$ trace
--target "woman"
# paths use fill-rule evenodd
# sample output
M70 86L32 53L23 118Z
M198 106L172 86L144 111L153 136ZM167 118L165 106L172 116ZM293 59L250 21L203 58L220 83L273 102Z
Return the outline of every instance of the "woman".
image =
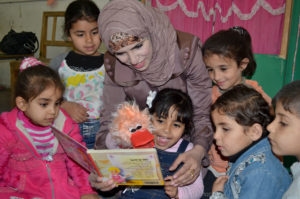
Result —
M106 5L101 12L98 19L100 33L101 37L109 52L105 56L105 65L107 74L104 81L104 106L101 115L102 123L96 139L96 149L105 148L105 141L108 130L108 125L111 120L111 113L115 111L116 105L121 103L126 100L135 100L142 109L146 107L146 100L150 91L158 91L164 88L174 88L179 89L189 94L193 101L195 129L187 139L192 141L195 145L193 149L180 155L170 168L171 170L175 170L182 161L184 166L174 174L175 183L179 186L193 182L200 173L201 161L206 154L212 141L212 131L209 116L211 101L211 82L202 59L199 38L186 33L175 31L169 20L165 14L153 8L146 7L137 0L113 0Z

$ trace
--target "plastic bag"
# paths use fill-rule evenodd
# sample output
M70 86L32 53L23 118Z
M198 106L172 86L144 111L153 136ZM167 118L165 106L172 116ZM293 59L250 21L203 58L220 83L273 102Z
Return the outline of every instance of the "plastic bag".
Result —
M35 53L38 49L39 47L39 43L35 33L31 32L27 32L23 31L19 33L15 32L12 28L3 38L0 43L0 50L7 54L31 54Z

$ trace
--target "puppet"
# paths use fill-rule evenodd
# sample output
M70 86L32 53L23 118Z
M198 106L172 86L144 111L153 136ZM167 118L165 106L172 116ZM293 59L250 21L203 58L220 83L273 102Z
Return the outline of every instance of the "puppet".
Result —
M109 133L106 140L106 144L108 148L150 148L154 147L154 140L153 142L154 136L150 133L153 129L151 122L151 118L147 108L141 111L136 103L124 102L117 107L117 111L113 115L113 120L111 124L109 129Z

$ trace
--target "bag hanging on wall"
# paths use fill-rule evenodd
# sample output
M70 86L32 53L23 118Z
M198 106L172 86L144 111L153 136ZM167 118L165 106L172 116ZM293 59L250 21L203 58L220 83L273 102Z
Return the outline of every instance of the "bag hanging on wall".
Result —
M35 53L38 49L39 47L39 43L35 33L31 32L27 32L23 31L19 33L15 32L12 28L3 38L0 43L0 50L7 54L31 54Z

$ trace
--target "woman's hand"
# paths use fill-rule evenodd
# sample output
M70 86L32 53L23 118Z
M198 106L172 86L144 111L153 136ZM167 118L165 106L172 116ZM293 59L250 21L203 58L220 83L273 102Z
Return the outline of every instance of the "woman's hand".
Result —
M110 179L106 181L103 180L103 178L98 176L97 174L91 173L89 176L89 181L92 187L100 190L104 192L107 191L109 191L115 188L116 186L117 188L117 184L111 179Z
M87 109L81 105L75 102L65 101L64 101L61 106L70 116L76 123L80 123L84 122L88 120L88 112L87 114L88 109Z
M101 197L97 194L95 193L91 194L93 193L89 194L86 194L81 196L80 199L101 199Z
M224 186L228 179L228 176L221 176L217 178L214 183L212 188L212 192L214 192L219 191L224 192Z
M171 198L178 198L178 187L173 185L172 184L173 177L171 176L167 176L165 179L165 184L164 188L167 195Z
M173 185L176 186L184 186L192 183L196 180L200 173L201 167L201 162L203 158L205 153L205 149L201 146L199 145L195 145L194 148L189 151L183 153L178 156L178 157L173 163L169 170L174 170L181 164L179 163L184 163L182 167L173 175Z

